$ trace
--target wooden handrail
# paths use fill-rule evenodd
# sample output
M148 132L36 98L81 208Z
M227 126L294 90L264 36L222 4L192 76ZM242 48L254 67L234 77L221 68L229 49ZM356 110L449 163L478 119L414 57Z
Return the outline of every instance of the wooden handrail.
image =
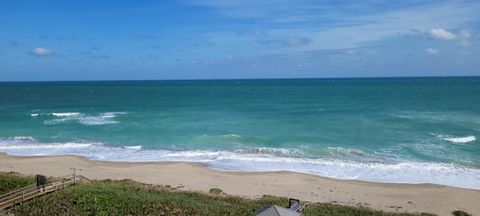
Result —
M27 186L0 196L0 210L14 205L17 203L25 201L41 195L55 191L66 187L76 183L76 182L87 181L91 181L91 180L81 175L66 175L63 179L45 184L46 185L39 186L33 185ZM65 177L70 176L69 179Z
M7 193L5 194L0 195L0 201L6 197L11 195L25 190L31 188L35 188L37 187L36 184L31 184L33 185L29 185L15 190Z

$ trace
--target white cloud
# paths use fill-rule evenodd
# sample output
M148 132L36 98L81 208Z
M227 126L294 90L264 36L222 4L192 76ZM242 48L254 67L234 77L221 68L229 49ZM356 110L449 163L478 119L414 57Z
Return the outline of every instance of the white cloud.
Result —
M429 48L425 49L425 52L429 55L437 55L439 54L439 50L432 48Z
M216 9L226 16L238 18L245 18L257 24L265 36L264 40L295 37L311 39L310 43L303 46L281 47L296 51L301 51L321 49L348 49L369 46L373 43L403 35L419 35L425 32L433 37L445 40L457 40L462 37L460 32L456 34L444 29L456 29L470 25L479 19L480 2L466 3L459 1L424 2L426 4L407 4L408 6L384 10L369 9L369 4L360 4L366 7L362 10L351 9L359 4L348 4L347 7L332 13L328 4L320 2L313 4L309 1L300 1L278 0L279 4L272 0L259 1L235 0L230 1L214 0L194 0L198 4L211 7ZM208 36L210 40L224 42L224 45L239 43L243 44L242 49L247 49L244 45L259 39L253 38L249 41L245 38L232 37L232 32L210 32ZM305 19L295 19L294 24L279 22L283 25L278 25L279 19L283 20L287 19L291 20L292 16L298 17L302 15ZM335 20L328 24L322 20Z
M43 57L46 56L53 54L52 50L45 48L38 47L38 48L33 49L32 53L37 56Z
M435 29L431 29L429 32L431 36L438 39L447 40L452 40L456 38L457 36L453 33L441 28L437 28Z

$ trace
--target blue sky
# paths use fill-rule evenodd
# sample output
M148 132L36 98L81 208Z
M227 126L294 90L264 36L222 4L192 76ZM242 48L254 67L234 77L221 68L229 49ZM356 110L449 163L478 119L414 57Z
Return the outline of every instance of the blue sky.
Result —
M407 0L403 1L373 0L264 0L260 1L238 0L186 0L168 1L140 0L136 1L84 0L11 0L0 1L0 80L79 80L178 79L274 78L333 77L424 76L480 75L480 1Z

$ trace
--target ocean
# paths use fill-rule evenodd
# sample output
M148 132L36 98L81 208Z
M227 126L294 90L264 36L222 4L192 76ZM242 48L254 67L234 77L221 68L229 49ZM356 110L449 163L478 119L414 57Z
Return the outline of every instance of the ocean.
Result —
M412 183L432 183L459 187L480 189L480 77L453 77L449 78L390 78L238 80L158 81L37 82L0 82L0 152L18 156L59 155L79 155L94 160L142 162L149 161L177 161L201 163L213 169L229 171L293 171L340 179L352 179L379 182Z

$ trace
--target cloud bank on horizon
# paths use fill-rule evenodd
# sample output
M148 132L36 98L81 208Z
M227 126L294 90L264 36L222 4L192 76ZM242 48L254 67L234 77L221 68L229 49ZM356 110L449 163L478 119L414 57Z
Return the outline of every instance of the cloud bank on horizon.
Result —
M0 81L17 80L185 79L266 78L412 76L439 76L480 75L480 2L465 0L380 1L376 0L354 1L266 0L262 1L244 0L235 0L121 1L96 1L90 0L71 2L56 0L36 1L0 1Z

